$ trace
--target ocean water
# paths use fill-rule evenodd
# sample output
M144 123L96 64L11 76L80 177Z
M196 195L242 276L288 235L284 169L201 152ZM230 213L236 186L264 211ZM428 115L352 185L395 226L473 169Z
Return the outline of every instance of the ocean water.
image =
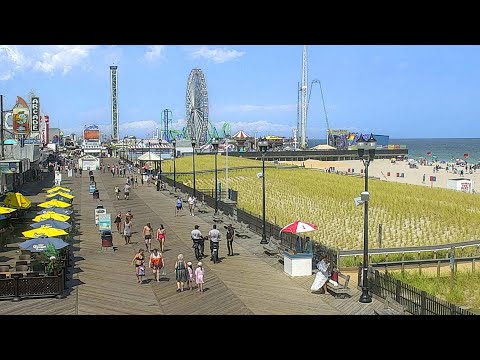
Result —
M423 139L394 139L390 138L390 144L407 145L409 158L418 158L423 157L429 159L433 156L437 156L437 160L450 162L456 159L465 159L469 163L476 163L480 162L480 139L474 138L445 138ZM308 141L309 146L313 146L326 143L326 139L312 139ZM468 154L468 158L464 158L464 154ZM432 153L431 155L427 155L428 151Z

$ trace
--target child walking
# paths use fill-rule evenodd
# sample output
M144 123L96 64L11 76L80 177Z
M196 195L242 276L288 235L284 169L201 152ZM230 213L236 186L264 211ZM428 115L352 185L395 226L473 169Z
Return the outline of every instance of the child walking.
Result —
M195 274L196 282L198 288L197 291L202 292L204 292L204 270L202 262L198 262L197 267L195 270Z
M187 282L188 287L187 289L193 290L194 286L193 287L194 281L194 272L192 262L188 261L190 262L187 262L187 269L188 273Z

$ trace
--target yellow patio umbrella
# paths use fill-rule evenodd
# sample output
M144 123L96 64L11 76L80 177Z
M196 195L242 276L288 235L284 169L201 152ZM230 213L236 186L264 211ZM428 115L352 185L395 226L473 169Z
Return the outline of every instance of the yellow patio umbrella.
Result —
M53 237L65 235L68 235L68 233L61 229L57 229L52 227L46 226L41 226L43 227L22 232L23 236L30 238L36 238L42 236Z
M18 209L7 208L9 207L4 207L0 206L0 215L7 214L11 213L17 210Z
M75 196L68 193L62 192L56 192L54 193L46 194L46 197L49 198L59 195L60 196L69 199L73 199Z
M59 186L56 186L52 188L47 190L47 193L52 193L60 190L66 192L71 192L72 190L68 188Z
M66 208L72 205L62 201L56 200L50 200L37 205L44 208L55 207Z
M66 221L70 219L70 216L69 216L51 211L43 214L38 215L32 219L35 222L44 221L42 220L52 219L60 221Z
M14 193L15 192L8 192L5 197L4 202L3 200L4 205L11 208L20 209L27 209L31 207L31 201L25 197L25 196L18 192Z

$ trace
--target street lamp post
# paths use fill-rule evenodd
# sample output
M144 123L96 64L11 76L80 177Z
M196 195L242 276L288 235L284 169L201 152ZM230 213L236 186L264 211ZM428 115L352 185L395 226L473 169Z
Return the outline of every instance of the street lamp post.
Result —
M193 196L196 197L196 188L195 169L195 148L196 142L195 138L192 138L191 142L192 146L192 160L193 178Z
M217 165L217 159L219 142L218 139L212 139L211 144L213 147L213 148L215 155L215 214L219 213L218 212L218 184Z
M267 150L268 146L268 141L264 139L261 139L258 143L259 150L262 152L262 183L263 181L262 188L262 201L263 199L262 208L263 217L262 228L262 238L260 243L263 244L267 244L268 242L266 236L266 204L265 181L265 154Z
M362 200L364 204L364 234L363 269L363 274L362 293L359 299L359 302L364 303L369 303L373 300L369 293L368 280L368 204L369 200L368 185L368 169L370 162L374 160L376 147L377 142L372 133L367 141L365 141L361 133L360 136L356 143L359 158L363 162L365 170L365 189L362 195Z
M176 139L173 139L172 143L173 145L173 163L174 181L174 191L176 191Z

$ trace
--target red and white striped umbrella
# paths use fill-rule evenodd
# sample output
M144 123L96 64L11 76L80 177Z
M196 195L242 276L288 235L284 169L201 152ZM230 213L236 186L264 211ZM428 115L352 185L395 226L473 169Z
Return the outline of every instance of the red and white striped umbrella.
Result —
M288 225L282 228L280 232L289 233L294 233L294 234L312 231L317 230L317 226L316 225L300 221L295 221L295 222Z

